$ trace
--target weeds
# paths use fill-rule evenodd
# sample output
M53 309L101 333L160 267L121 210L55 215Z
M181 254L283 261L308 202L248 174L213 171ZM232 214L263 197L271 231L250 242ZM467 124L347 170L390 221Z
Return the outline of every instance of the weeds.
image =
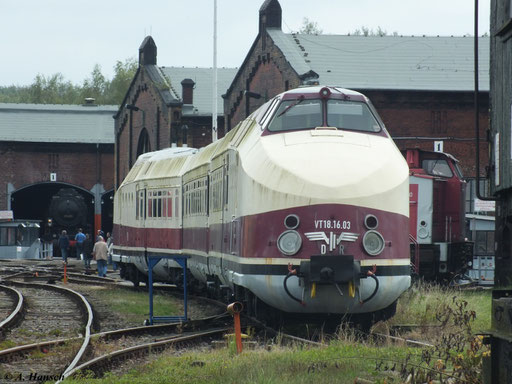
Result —
M450 302L443 302L436 307L435 318L440 325L438 336L433 348L423 348L420 356L409 353L400 366L400 379L411 384L431 382L436 379L439 383L461 384L474 384L481 383L483 358L489 354L489 348L483 345L481 337L473 335L472 324L476 317L476 312L468 308L468 302L453 295ZM387 364L377 364L377 370L386 372Z

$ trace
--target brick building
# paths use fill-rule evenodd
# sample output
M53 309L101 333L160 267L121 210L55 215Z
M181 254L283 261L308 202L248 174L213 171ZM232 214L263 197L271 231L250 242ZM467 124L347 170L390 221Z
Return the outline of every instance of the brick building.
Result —
M413 146L433 151L435 143L460 160L465 176L475 177L474 143L473 74L473 39L469 37L435 37L318 35L285 33L281 29L282 11L278 0L265 0L259 12L259 32L225 96L224 110L227 131L270 98L285 90L308 84L325 84L357 90L367 95L376 107L399 147L404 148ZM489 91L489 37L481 37L479 42L480 50L480 135L483 139L488 126ZM487 164L487 145L484 139L480 149L482 164Z
M116 146L115 151L115 183L118 187L140 154L173 146L189 146L199 148L209 144L212 138L212 101L213 85L212 80L213 72L212 68L191 68L159 67L157 63L157 47L152 37L147 36L139 47L139 66L120 108L115 117ZM221 94L227 89L237 70L230 68L218 68L217 123L219 128L218 137L222 137L224 133L224 120Z
M13 211L14 219L33 219L42 221L41 235L50 235L64 228L73 233L79 226L90 232L102 228L107 231L111 230L112 220L114 125L113 116L117 110L117 106L97 106L90 101L86 105L0 104L0 152L2 159L0 170L0 211ZM63 193L68 197L62 198L62 205L52 210L49 206ZM68 225L60 223L54 214L59 214ZM53 226L48 226L50 220Z

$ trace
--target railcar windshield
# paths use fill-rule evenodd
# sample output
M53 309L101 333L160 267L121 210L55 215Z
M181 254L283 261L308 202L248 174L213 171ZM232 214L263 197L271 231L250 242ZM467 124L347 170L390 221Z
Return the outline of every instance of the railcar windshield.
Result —
M297 130L312 129L322 125L322 107L321 100L317 99L310 100L298 99L296 100L287 100L282 102L276 112L274 117L268 127L268 131L282 131Z
M369 132L379 132L381 128L379 124L365 103L330 99L327 104L327 126L350 130Z
M318 99L308 99L300 98L295 100L286 100L281 103L268 127L268 131L277 132L284 131L313 129L320 126L326 126L349 130L368 132L380 132L381 128L380 124L366 104L361 102L333 99L327 100L325 107L322 100ZM324 122L324 106L326 109L326 119Z

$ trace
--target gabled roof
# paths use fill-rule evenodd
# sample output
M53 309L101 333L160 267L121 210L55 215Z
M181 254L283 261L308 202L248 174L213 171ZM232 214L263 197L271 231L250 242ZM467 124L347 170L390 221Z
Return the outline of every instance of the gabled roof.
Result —
M28 104L0 103L0 141L70 143L86 143L113 144L115 140L114 133L114 114L118 111L118 106L90 106L68 105Z
M211 116L212 112L213 74L213 68L201 68L171 67L160 67L160 69L166 79L175 98L181 100L182 89L181 82L185 79L192 79L195 83L193 94L193 106L183 105L183 115L188 116L196 115L199 116ZM217 68L217 110L219 115L223 115L223 100L221 96L229 88L238 69L236 68Z
M267 32L277 46L281 50L292 67L301 78L307 78L314 74L318 75L317 81L321 84L357 89L426 90L433 91L470 91L474 89L474 75L473 52L474 41L472 37L438 37L366 36L291 34L287 34L276 28L267 28ZM480 37L479 42L479 88L483 91L489 91L489 37Z

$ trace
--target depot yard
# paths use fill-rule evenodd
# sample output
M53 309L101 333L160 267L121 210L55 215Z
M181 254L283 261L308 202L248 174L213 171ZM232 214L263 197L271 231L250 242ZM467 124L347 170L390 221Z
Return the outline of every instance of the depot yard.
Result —
M233 342L212 350L200 350L178 354L171 351L159 356L147 364L132 368L126 373L108 374L99 380L86 377L65 381L80 383L209 383L312 383L352 383L356 382L367 383L400 382L399 374L401 370L422 367L452 371L460 366L440 366L446 364L453 364L454 359L442 363L437 358L426 364L421 357L428 348L413 347L403 342L394 343L380 338L361 338L352 328L345 328L334 335L320 335L327 347L284 346L280 342L279 337L252 349L247 348L238 356ZM479 289L463 290L422 283L413 285L399 300L397 314L387 322L377 324L373 329L378 333L392 333L396 327L399 336L437 345L439 350L452 348L449 344L444 345L440 335L477 334L490 329L491 291ZM110 308L110 316L121 319L125 322L140 325L140 321L147 317L147 293L141 290L131 291L124 288L114 288L99 287L87 290L92 302L98 301ZM469 353L472 337L467 335L468 349L461 354L460 369L471 362L476 375L480 375L482 359L486 352L485 346L479 345L479 349ZM160 303L154 308L160 307L178 314L182 310L180 300L165 294L156 294L155 302Z

